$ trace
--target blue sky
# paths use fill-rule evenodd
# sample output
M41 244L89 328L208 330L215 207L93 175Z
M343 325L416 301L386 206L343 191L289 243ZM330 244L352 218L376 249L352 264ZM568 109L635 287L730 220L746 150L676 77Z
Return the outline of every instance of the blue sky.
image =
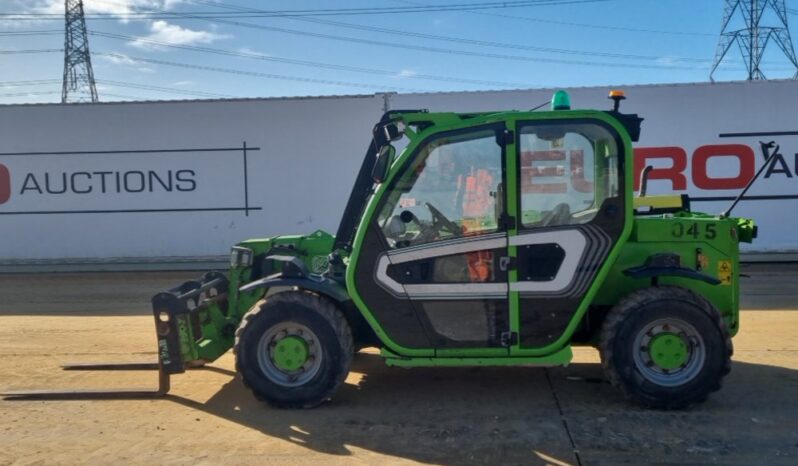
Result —
M446 91L707 81L717 42L723 9L722 0L551 0L555 4L473 11L441 11L391 14L284 17L252 17L203 20L183 16L99 19L96 14L122 14L159 10L184 14L218 12L225 16L237 11L230 6L273 11L354 8L406 8L415 5L447 5L486 2L481 0L351 0L328 2L305 0L281 1L225 0L226 9L205 0L84 0L94 71L101 100L290 96L373 93L380 91ZM59 101L64 54L56 52L0 54L0 103ZM0 51L51 50L63 47L63 20L40 17L0 18ZM63 13L63 0L1 0L0 13ZM770 79L791 77L795 71L773 43L765 56L763 69ZM719 80L745 79L745 72L738 50L733 50L715 77ZM798 21L798 15L788 14L791 25ZM27 31L45 31L29 35L18 34Z

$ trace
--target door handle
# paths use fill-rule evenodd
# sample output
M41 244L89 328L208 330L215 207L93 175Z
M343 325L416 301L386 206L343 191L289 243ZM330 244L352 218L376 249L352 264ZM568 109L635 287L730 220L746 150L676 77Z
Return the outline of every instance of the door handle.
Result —
M515 269L515 257L503 256L499 258L499 268L501 271L506 272L511 269Z

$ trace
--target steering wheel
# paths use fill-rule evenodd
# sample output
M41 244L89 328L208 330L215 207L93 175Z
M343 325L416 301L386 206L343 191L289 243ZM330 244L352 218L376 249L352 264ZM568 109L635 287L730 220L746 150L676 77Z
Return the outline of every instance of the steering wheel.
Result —
M461 227L449 219L438 209L428 202L424 202L432 215L432 229L436 234L445 228L450 233L454 235L458 235L463 232Z
M540 221L541 226L548 226L565 225L570 224L571 215L570 210L570 206L566 203L558 203L552 210L547 212Z

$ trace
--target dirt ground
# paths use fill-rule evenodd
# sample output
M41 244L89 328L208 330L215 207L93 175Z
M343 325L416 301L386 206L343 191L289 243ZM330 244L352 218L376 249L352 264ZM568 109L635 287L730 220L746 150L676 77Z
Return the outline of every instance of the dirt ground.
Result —
M399 369L386 367L375 353L356 354L351 374L333 401L315 410L297 411L274 410L256 401L235 377L231 354L207 367L174 377L171 395L163 399L128 401L0 401L0 464L36 465L41 464L395 464L428 463L447 465L530 464L735 464L798 465L798 265L756 265L743 270L752 277L744 280L742 329L735 341L734 366L722 389L701 406L682 412L646 411L628 403L604 381L594 350L577 350L575 363L566 368ZM0 275L0 389L155 386L155 372L62 372L57 367L66 362L155 359L152 321L147 315L149 295L194 275L190 273L118 273L102 274Z

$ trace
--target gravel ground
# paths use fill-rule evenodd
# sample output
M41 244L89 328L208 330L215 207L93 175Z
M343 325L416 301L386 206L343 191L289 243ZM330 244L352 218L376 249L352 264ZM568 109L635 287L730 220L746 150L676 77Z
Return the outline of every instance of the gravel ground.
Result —
M706 403L689 411L669 412L646 411L626 402L603 379L595 350L577 349L574 365L557 369L513 368L400 369L386 367L374 351L356 355L350 376L332 402L312 411L278 411L256 401L235 377L233 358L228 354L208 367L174 377L170 396L156 400L114 401L0 401L0 464L376 464L580 464L584 465L617 464L798 464L798 294L796 265L750 265L743 270L752 277L744 281L742 327L735 343L734 366L722 389ZM192 277L193 273L138 273L0 275L0 385L1 389L155 386L154 372L61 372L57 367L64 362L154 359L154 337L147 304L151 293Z

